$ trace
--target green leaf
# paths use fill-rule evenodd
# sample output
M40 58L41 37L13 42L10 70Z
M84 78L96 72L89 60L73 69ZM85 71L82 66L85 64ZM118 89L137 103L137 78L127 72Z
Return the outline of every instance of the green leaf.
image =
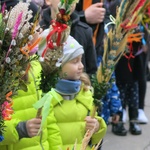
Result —
M45 121L50 111L50 108L52 97L50 94L51 93L46 93L48 94L44 95L44 97L42 97L35 105L34 103L34 108L38 109L39 108L43 107L42 112L42 119L40 128L38 132L38 136L41 131Z
M33 107L36 109L40 109L39 108L43 107L47 99L51 99L51 95L48 93L46 94L39 100L34 104L33 103Z
M46 100L44 104L42 114L42 118L41 127L42 127L50 111L50 108L52 97L49 93L49 95Z

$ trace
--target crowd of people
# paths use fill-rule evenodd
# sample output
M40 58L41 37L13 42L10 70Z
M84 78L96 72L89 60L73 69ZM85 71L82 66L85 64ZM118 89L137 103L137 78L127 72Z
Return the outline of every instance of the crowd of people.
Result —
M5 121L6 131L4 134L4 141L0 142L0 150L41 150L55 150L60 149L67 150L68 147L72 148L77 138L77 149L81 147L82 141L87 130L92 130L94 127L94 132L87 149L91 149L91 147L99 142L105 136L107 129L107 125L112 124L112 132L116 135L123 136L127 135L127 129L123 126L126 122L127 109L128 109L129 121L129 130L131 134L136 135L143 134L139 124L148 124L148 119L144 111L147 78L148 74L148 62L149 58L148 39L149 37L141 23L135 30L135 32L142 32L144 36L140 42L132 42L133 57L129 58L130 53L127 53L121 57L110 80L113 80L111 88L107 92L105 96L102 100L102 110L92 118L89 114L92 108L93 97L92 97L90 77L96 73L98 67L102 61L104 49L103 44L104 36L109 32L105 30L105 25L110 22L109 16L112 15L115 19L116 15L116 10L119 6L122 0L106 0L104 4L98 0L79 0L79 2L72 8L70 18L72 23L69 36L68 37L66 43L63 47L64 51L70 51L64 54L61 63L61 71L59 75L59 79L54 87L45 92L49 92L53 97L51 108L43 128L40 134L39 133L41 122L41 118L36 116L37 110L33 108L33 104L37 101L37 87L35 87L32 72L40 84L40 73L42 69L40 62L32 62L31 66L26 78L27 82L28 91L26 92L19 90L17 96L13 97L13 105L14 113L11 121ZM39 24L42 29L41 35L45 38L49 32L49 28L52 20L56 18L59 0L33 0L30 3L30 8L33 12L33 16L40 10ZM1 6L5 3L8 10L19 2L19 0L1 0ZM42 53L45 48L42 42L42 47L38 53ZM39 96L38 98L42 96L42 91L38 89ZM101 143L102 146L103 139Z

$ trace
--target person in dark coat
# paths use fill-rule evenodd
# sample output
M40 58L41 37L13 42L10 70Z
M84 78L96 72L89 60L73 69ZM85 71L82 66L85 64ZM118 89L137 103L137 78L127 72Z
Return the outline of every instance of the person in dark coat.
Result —
M104 25L110 21L109 16L109 10L104 8L104 4L102 3L98 0L79 0L79 1L76 6L76 12L77 12L79 16L81 21L87 24L92 28L93 34L93 41L96 49L97 57L102 56L103 54L103 47L104 29Z
M121 95L121 99L123 104L123 108L126 109L126 105L128 105L128 113L129 117L130 125L129 124L131 134L136 135L140 135L142 132L139 125L138 124L138 116L139 102L139 98L141 95L140 91L141 92L144 92L143 94L145 93L145 89L144 91L141 91L140 88L141 88L139 82L143 82L145 80L146 83L146 79L145 75L146 71L146 65L143 64L144 61L143 52L142 48L144 43L142 41L145 39L141 38L143 39L139 42L135 42L129 43L129 51L131 48L132 52L131 51L121 58L118 63L115 71L116 73L116 78L117 84L119 88ZM139 26L135 29L134 33L142 32L141 30L141 26L139 23ZM133 55L132 56L132 57L129 56ZM145 69L144 67L145 65Z
M138 81L139 91L139 101L138 118L138 122L142 124L144 124L148 123L148 119L144 111L145 103L145 99L147 87L147 75L148 59L149 54L148 45L148 35L146 31L145 31L143 26L141 26L141 28L144 32L144 36L140 46L140 53L137 53L136 57L135 58L136 71L137 73L135 76Z

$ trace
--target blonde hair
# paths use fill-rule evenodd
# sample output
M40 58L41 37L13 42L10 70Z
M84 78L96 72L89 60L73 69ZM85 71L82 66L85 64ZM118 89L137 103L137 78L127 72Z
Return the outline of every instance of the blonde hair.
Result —
M82 87L84 91L86 91L91 89L91 82L89 77L87 73L83 72L85 73L82 73L80 79L82 83Z

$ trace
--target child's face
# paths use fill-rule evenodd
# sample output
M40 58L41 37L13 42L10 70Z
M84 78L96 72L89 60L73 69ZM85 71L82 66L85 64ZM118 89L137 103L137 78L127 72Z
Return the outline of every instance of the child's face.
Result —
M84 66L83 65L81 61L82 59L82 55L79 55L79 56L70 61L65 64L64 65L62 68L62 72L63 78L70 80L79 80L81 75L83 71Z

